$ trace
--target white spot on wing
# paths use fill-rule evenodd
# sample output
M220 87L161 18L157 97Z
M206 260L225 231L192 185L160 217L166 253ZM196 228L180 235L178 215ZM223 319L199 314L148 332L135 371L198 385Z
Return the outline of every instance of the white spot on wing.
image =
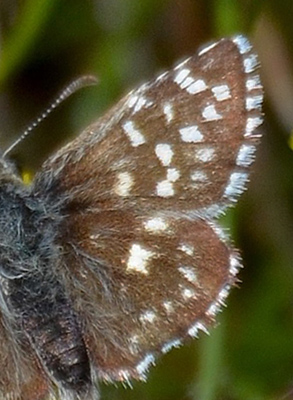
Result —
M248 78L246 82L246 89L249 91L251 91L255 89L262 89L262 86L260 80L260 78L257 74L256 76Z
M263 121L261 117L251 117L247 119L246 125L246 129L245 136L247 137L251 136L253 132L257 127L261 125Z
M194 253L194 247L192 245L186 244L182 244L179 246L179 250L183 251L186 254L190 256L192 256Z
M230 177L229 182L225 190L224 195L232 200L243 192L248 179L248 174L243 172L233 172Z
M202 322L197 322L188 330L188 334L192 337L197 337L198 335L198 331L200 330L207 334L209 334L208 330Z
M165 180L158 183L156 189L157 195L161 197L170 197L174 195L174 190L173 183L167 180Z
M197 171L193 171L190 176L192 181L199 182L205 182L209 179L204 171L196 170Z
M211 121L218 120L222 119L222 117L216 110L214 105L208 105L203 109L202 114L203 118L207 120L207 121Z
M128 102L128 106L131 108L135 105L138 99L138 95L130 94L130 96Z
M196 274L194 270L194 268L183 266L182 266L178 268L179 272L190 282L194 284L195 283L197 283L197 278Z
M151 310L148 310L141 314L139 318L142 323L148 322L149 323L153 323L156 318L156 314L155 312Z
M247 97L246 100L246 108L249 112L250 111L254 109L261 109L261 105L263 100L263 96L261 95L257 95L259 96L255 96Z
M189 126L179 129L180 134L183 141L188 143L192 142L194 143L202 141L203 137L202 133L200 131L197 126L198 125L193 125Z
M172 120L174 116L174 113L172 104L168 102L166 102L163 107L163 111L166 117L167 123L170 123Z
M196 94L201 92L207 89L208 87L204 81L205 80L199 79L189 85L186 89L188 93L192 94Z
M163 302L163 306L165 309L168 315L169 314L170 314L174 312L174 310L173 305L171 301L166 300L166 301Z
M233 42L237 45L240 53L243 54L248 53L252 48L251 44L249 43L248 39L241 35L237 35L237 36L233 38Z
M172 160L173 154L172 146L169 144L163 143L165 144L157 144L155 148L155 152L157 156L161 162L163 166L169 166Z
M206 314L212 317L214 317L220 310L220 304L216 301L212 303L209 307Z
M148 274L148 271L147 267L149 259L154 255L154 253L143 248L141 245L137 244L133 244L130 250L130 255L129 259L127 263L127 270L131 270L142 273L143 274Z
M135 113L139 111L144 107L147 108L149 107L154 103L141 96L138 96L137 101L134 107L134 113Z
M171 182L175 182L179 179L180 175L179 171L175 168L168 168L167 171L167 180Z
M251 54L251 55L244 59L244 69L245 73L249 73L253 72L256 68L258 64L257 56L255 54Z
M241 264L239 260L234 254L230 255L230 263L229 272L232 274L230 275L236 276L240 268L241 268Z
M196 158L202 162L208 162L212 161L213 158L215 154L215 150L214 149L210 147L205 147L207 148L203 148L196 150Z
M217 101L222 101L231 98L230 90L228 86L229 85L224 84L223 85L215 86L212 89L212 91Z
M140 350L140 341L138 335L134 335L129 338L129 345L128 347L131 354L136 355Z
M173 348L177 348L181 345L181 341L180 339L176 339L171 341L170 341L163 345L161 350L164 354L168 352Z
M193 289L185 287L184 286L181 290L182 296L185 300L188 300L194 297L195 295L195 291Z
M145 137L142 134L135 126L135 125L133 121L127 121L122 126L124 131L130 140L131 144L133 147L137 147L145 143L146 141Z
M164 219L160 217L156 217L156 218L149 219L144 225L146 230L154 233L158 233L166 230L168 226Z
M115 187L115 192L120 196L128 196L133 185L133 180L132 175L128 172L122 172L117 175L118 181L118 182Z
M254 145L243 144L240 148L237 156L236 163L238 166L243 167L247 167L252 163L254 159L254 155L255 151L256 150Z
M182 85L181 84L189 74L190 72L190 70L185 68L181 70L179 70L179 71L176 75L174 79L174 82L178 84L178 85Z
M181 88L184 89L185 89L194 83L194 79L191 77L186 77L186 78L180 85Z
M167 171L167 179L158 183L156 187L156 191L158 196L163 197L169 197L174 195L174 189L173 182L175 182L179 179L180 175L179 171L175 168L168 168Z
M218 299L217 300L220 304L224 305L226 299L229 293L230 289L230 284L229 286L228 284L224 286L221 290L218 296Z
M154 354L150 353L145 356L145 358L137 365L136 369L139 375L143 378L145 377L145 374L148 370L151 364L154 364L155 360Z

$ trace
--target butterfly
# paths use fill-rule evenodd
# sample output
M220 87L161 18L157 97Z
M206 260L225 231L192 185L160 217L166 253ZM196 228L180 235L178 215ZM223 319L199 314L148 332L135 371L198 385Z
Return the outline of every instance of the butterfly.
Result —
M0 262L0 400L41 400L55 395L61 399L82 399L91 400L99 398L98 381L115 381L128 382L132 379L145 380L150 367L159 355L208 329L236 280L236 275L241 263L240 255L230 244L227 236L214 220L229 206L233 205L246 186L251 165L260 136L257 130L262 121L261 105L263 93L258 72L258 61L250 43L244 36L239 35L212 43L170 70L131 92L71 142L51 156L42 166L30 186L25 186L6 157L0 159Z

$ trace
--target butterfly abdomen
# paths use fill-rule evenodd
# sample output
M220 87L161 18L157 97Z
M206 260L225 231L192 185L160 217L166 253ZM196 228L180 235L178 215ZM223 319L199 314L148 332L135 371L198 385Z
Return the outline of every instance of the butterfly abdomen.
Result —
M52 276L49 289L48 282L41 277L34 275L33 277L23 278L10 282L10 301L16 311L21 317L21 322L26 335L39 358L44 369L47 370L55 382L65 390L72 391L79 394L86 393L91 385L90 370L90 364L82 334L78 321L69 301L66 296L62 287L57 281L52 282ZM54 299L51 295L52 291L52 283L55 287L55 294Z
M9 184L2 186L0 192L0 208L2 203L6 204L5 208L12 218L9 226L0 222L0 283L2 296L0 306L7 319L13 321L24 333L23 340L29 342L37 356L42 369L47 372L50 378L60 390L60 398L71 398L73 394L78 394L82 398L86 398L86 394L90 392L91 380L90 363L77 316L72 307L61 280L56 276L56 269L58 252L54 244L54 233L57 224L53 211L48 208L40 212L32 199L28 200L24 188L19 196L18 189L12 189Z

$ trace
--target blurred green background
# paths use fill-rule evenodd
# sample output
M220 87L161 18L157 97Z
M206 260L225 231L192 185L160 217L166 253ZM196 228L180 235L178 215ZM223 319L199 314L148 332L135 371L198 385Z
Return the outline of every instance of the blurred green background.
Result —
M293 154L292 150L293 100L293 4L291 0L267 1L231 0L28 0L0 0L0 145L4 150L48 104L61 88L78 75L92 73L99 77L99 86L83 89L68 100L25 141L13 151L13 158L21 170L34 172L51 152L76 134L96 118L130 88L170 66L184 55L192 54L199 45L212 39L240 32L247 34L254 43L262 65L262 78L265 89L265 122L263 126L263 137L248 190L225 221L232 231L233 239L241 250L245 268L240 272L241 286L233 290L228 300L228 306L218 318L219 323L211 332L209 337L203 335L197 340L161 358L156 367L152 369L147 383L133 383L133 389L102 385L102 399L177 400L293 400Z

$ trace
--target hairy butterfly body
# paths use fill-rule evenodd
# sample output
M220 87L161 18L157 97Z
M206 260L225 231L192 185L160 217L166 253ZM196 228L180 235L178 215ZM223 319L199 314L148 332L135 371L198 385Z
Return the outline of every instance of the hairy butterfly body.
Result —
M248 40L240 35L213 43L179 65L127 95L103 117L84 131L80 136L47 160L29 188L24 187L6 160L1 161L0 184L0 202L2 211L0 219L0 336L0 400L40 400L57 393L61 399L99 399L96 381L126 381L145 378L149 368L159 354L179 345L187 338L194 337L211 324L234 282L240 263L237 251L230 247L224 234L214 220L243 193L259 136L254 132L261 123L262 89L257 71L257 59Z

